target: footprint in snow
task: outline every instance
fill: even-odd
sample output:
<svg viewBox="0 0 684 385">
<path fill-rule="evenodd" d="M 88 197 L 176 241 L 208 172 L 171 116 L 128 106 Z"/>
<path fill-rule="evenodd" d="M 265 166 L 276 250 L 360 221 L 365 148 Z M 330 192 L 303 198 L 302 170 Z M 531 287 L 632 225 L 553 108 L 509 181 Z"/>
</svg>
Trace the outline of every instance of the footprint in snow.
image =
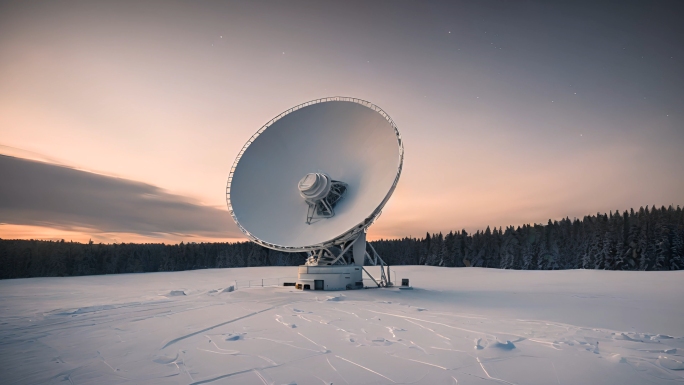
<svg viewBox="0 0 684 385">
<path fill-rule="evenodd" d="M 377 338 L 371 340 L 372 343 L 377 346 L 377 345 L 386 346 L 392 345 L 394 342 L 384 339 L 386 338 L 381 337 L 377 337 Z"/>
<path fill-rule="evenodd" d="M 230 333 L 225 339 L 225 341 L 236 341 L 244 339 L 244 334 L 246 333 Z"/>
<path fill-rule="evenodd" d="M 163 356 L 165 355 L 160 356 L 156 356 L 153 360 L 153 362 L 163 364 L 169 364 L 177 360 L 178 359 L 178 355 L 177 353 L 174 357 L 168 356 Z"/>
<path fill-rule="evenodd" d="M 504 350 L 511 350 L 516 348 L 515 344 L 508 340 L 504 343 L 500 342 L 501 341 L 496 341 L 488 346 L 490 348 L 494 348 Z"/>
</svg>

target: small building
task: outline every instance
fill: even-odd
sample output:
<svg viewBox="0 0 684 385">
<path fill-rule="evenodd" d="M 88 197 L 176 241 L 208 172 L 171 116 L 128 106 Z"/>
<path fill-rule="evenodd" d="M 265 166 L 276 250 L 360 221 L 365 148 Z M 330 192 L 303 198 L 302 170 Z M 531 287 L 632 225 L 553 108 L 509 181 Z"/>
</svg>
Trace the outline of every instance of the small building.
<svg viewBox="0 0 684 385">
<path fill-rule="evenodd" d="M 362 265 L 351 265 L 308 266 L 304 265 L 299 266 L 296 288 L 303 290 L 340 290 L 363 289 L 362 272 Z"/>
</svg>

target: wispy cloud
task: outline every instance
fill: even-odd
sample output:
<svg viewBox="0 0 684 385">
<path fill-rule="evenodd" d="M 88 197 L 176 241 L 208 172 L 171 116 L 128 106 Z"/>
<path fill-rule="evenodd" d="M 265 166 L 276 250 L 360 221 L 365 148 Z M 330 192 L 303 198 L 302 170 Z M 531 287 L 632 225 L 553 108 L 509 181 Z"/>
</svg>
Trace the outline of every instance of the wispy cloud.
<svg viewBox="0 0 684 385">
<path fill-rule="evenodd" d="M 39 226 L 63 230 L 77 230 L 90 229 L 94 232 L 111 233 L 130 233 L 154 237 L 164 237 L 168 235 L 209 238 L 238 238 L 242 237 L 226 210 L 205 205 L 182 196 L 172 194 L 152 185 L 120 178 L 102 175 L 53 164 L 8 156 L 0 155 L 0 223 L 18 225 Z"/>
</svg>

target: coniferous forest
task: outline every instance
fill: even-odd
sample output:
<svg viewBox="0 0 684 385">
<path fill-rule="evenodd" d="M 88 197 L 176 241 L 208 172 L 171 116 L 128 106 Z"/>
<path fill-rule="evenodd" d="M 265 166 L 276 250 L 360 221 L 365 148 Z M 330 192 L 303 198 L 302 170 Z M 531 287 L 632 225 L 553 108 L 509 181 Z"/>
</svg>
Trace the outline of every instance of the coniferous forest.
<svg viewBox="0 0 684 385">
<path fill-rule="evenodd" d="M 373 241 L 373 246 L 389 265 L 428 265 L 450 267 L 471 266 L 493 268 L 535 270 L 574 269 L 639 270 L 679 270 L 684 268 L 684 211 L 679 207 L 648 207 L 637 210 L 587 216 L 582 219 L 551 221 L 547 223 L 485 230 L 469 234 L 465 230 L 445 234 L 428 234 L 423 238 L 409 238 Z M 67 242 L 63 241 L 0 240 L 0 279 L 51 276 L 69 276 L 168 271 L 212 268 L 263 266 L 286 266 L 303 264 L 305 253 L 285 253 L 267 249 L 250 242 L 226 243 L 181 243 L 176 245 L 154 244 L 104 244 Z"/>
</svg>

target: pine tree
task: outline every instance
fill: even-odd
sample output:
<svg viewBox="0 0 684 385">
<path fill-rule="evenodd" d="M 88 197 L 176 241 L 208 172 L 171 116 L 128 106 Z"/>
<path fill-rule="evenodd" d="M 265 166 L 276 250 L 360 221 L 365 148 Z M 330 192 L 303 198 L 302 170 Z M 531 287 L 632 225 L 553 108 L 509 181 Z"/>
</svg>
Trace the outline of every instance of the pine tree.
<svg viewBox="0 0 684 385">
<path fill-rule="evenodd" d="M 478 253 L 478 261 L 476 266 L 489 267 L 490 262 L 493 258 L 493 254 L 494 238 L 491 230 L 488 225 L 486 229 L 482 236 L 480 245 L 481 249 Z"/>
<path fill-rule="evenodd" d="M 449 253 L 446 242 L 442 241 L 440 246 L 439 255 L 439 262 L 438 266 L 444 266 L 448 263 L 448 259 Z M 441 232 L 440 235 L 441 237 Z"/>
<path fill-rule="evenodd" d="M 465 245 L 464 238 L 468 237 L 464 229 L 461 233 L 457 232 L 454 236 L 454 245 L 452 251 L 452 255 L 451 257 L 453 262 L 453 266 L 458 267 L 465 267 L 464 258 L 464 251 Z"/>
<path fill-rule="evenodd" d="M 551 222 L 549 219 L 549 224 L 545 227 L 541 229 L 541 238 L 537 245 L 538 250 L 537 267 L 535 267 L 539 270 L 545 270 L 549 269 L 549 263 L 551 259 L 549 249 L 549 241 L 551 229 Z"/>
<path fill-rule="evenodd" d="M 443 262 L 442 266 L 447 267 L 453 267 L 455 266 L 453 258 L 454 245 L 455 241 L 455 236 L 452 230 L 444 238 L 444 248 L 442 258 L 443 258 Z"/>
<path fill-rule="evenodd" d="M 507 269 L 516 269 L 516 252 L 519 245 L 518 241 L 514 234 L 515 231 L 512 226 L 506 229 L 506 230 L 503 236 L 502 244 L 500 252 L 501 255 L 500 260 L 501 258 L 500 268 Z"/>
<path fill-rule="evenodd" d="M 606 227 L 605 232 L 603 235 L 601 255 L 604 259 L 603 268 L 607 270 L 614 270 L 616 262 L 617 236 L 615 229 L 615 224 L 611 217 L 611 220 L 606 223 Z"/>
<path fill-rule="evenodd" d="M 671 255 L 672 255 L 670 267 L 671 270 L 679 270 L 684 269 L 684 231 L 678 229 L 674 230 L 672 245 L 671 246 Z"/>
<path fill-rule="evenodd" d="M 593 256 L 593 260 L 594 264 L 593 269 L 603 269 L 605 265 L 605 251 L 603 246 L 604 232 L 605 232 L 601 215 L 597 215 L 596 223 L 594 229 L 592 236 L 592 241 L 590 247 L 590 251 Z"/>
<path fill-rule="evenodd" d="M 670 270 L 671 250 L 671 245 L 669 239 L 669 230 L 665 227 L 661 227 L 660 229 L 655 246 L 655 259 L 654 270 Z"/>
<path fill-rule="evenodd" d="M 591 225 L 591 217 L 585 217 L 582 226 L 582 233 L 583 235 L 581 243 L 581 253 L 582 257 L 581 262 L 581 269 L 594 269 L 594 252 L 592 249 L 593 232 L 593 228 Z"/>
<path fill-rule="evenodd" d="M 427 247 L 428 251 L 427 258 L 425 264 L 431 266 L 441 266 L 443 262 L 441 254 L 443 242 L 443 237 L 441 233 L 435 234 L 431 237 Z"/>
<path fill-rule="evenodd" d="M 525 225 L 523 228 L 523 239 L 521 260 L 521 270 L 529 270 L 534 269 L 536 260 L 535 255 L 536 251 L 535 236 L 533 228 L 529 225 Z"/>
<path fill-rule="evenodd" d="M 649 269 L 650 253 L 650 246 L 648 236 L 648 223 L 645 223 L 643 227 L 641 227 L 638 240 L 639 260 L 639 270 L 644 271 Z"/>
</svg>

